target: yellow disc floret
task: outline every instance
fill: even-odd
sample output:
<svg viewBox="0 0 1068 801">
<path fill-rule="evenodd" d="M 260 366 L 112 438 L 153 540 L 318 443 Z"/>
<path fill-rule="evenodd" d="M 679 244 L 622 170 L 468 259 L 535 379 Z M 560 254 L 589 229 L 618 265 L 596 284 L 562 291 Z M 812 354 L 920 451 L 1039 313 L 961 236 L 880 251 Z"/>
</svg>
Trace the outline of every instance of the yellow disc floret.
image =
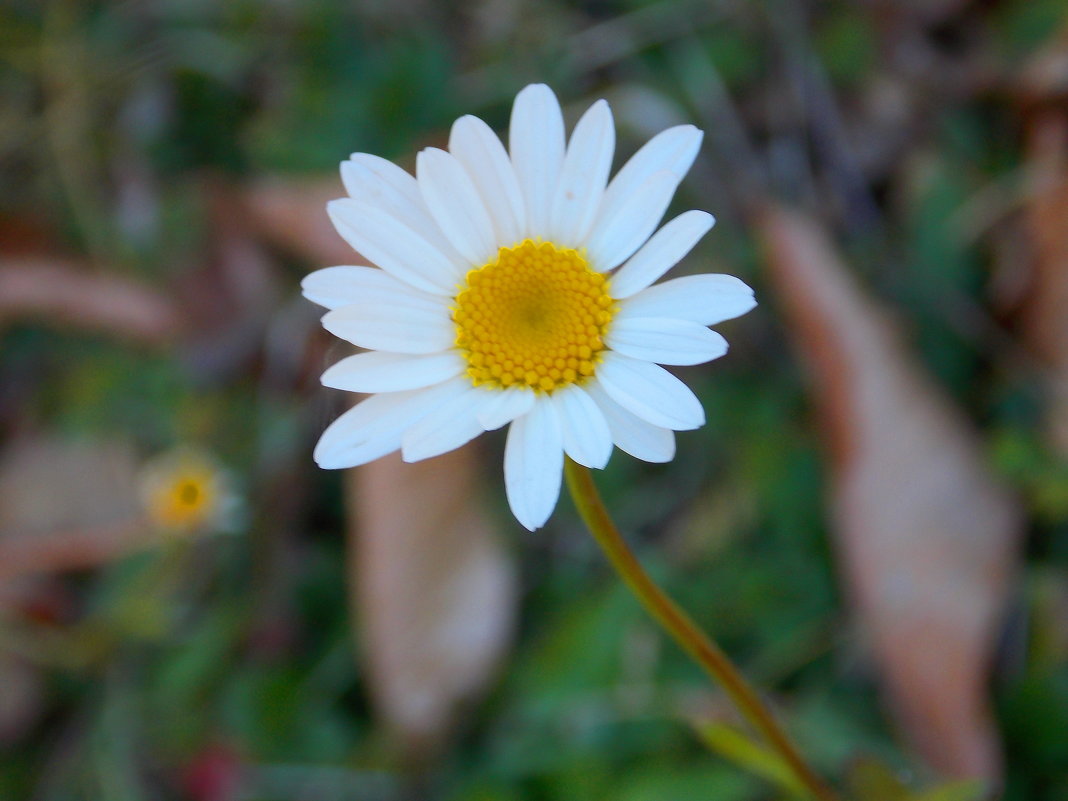
<svg viewBox="0 0 1068 801">
<path fill-rule="evenodd" d="M 219 512 L 221 501 L 221 477 L 217 468 L 197 454 L 181 452 L 164 456 L 146 468 L 142 491 L 146 511 L 152 522 L 164 529 L 195 529 L 207 524 Z"/>
<path fill-rule="evenodd" d="M 456 344 L 468 362 L 467 375 L 474 384 L 502 388 L 519 385 L 546 393 L 573 383 L 582 383 L 592 375 L 605 347 L 604 336 L 617 307 L 607 291 L 607 276 L 590 268 L 585 258 L 576 250 L 557 247 L 553 243 L 527 241 L 500 249 L 495 260 L 467 273 L 465 285 L 456 297 L 452 317 L 457 330 Z"/>
</svg>

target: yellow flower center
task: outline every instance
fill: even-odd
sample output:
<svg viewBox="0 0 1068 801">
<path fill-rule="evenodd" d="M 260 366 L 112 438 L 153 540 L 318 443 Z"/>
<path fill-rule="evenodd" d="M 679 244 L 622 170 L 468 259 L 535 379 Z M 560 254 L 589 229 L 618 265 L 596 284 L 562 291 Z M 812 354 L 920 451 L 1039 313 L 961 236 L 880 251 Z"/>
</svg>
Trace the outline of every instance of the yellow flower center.
<svg viewBox="0 0 1068 801">
<path fill-rule="evenodd" d="M 511 386 L 525 386 L 544 393 L 574 383 L 581 383 L 592 376 L 603 349 L 605 332 L 617 308 L 607 291 L 607 276 L 590 268 L 585 258 L 577 250 L 560 248 L 551 243 L 526 240 L 511 247 L 501 247 L 495 260 L 466 274 L 466 283 L 455 299 L 452 316 L 457 332 L 456 343 L 468 362 L 467 375 L 475 386 L 486 385 L 502 389 Z"/>
<path fill-rule="evenodd" d="M 149 513 L 157 523 L 166 527 L 189 527 L 201 524 L 209 517 L 214 508 L 216 500 L 213 476 L 209 473 L 192 469 L 187 473 L 182 473 L 172 476 L 155 487 L 149 497 Z"/>
</svg>

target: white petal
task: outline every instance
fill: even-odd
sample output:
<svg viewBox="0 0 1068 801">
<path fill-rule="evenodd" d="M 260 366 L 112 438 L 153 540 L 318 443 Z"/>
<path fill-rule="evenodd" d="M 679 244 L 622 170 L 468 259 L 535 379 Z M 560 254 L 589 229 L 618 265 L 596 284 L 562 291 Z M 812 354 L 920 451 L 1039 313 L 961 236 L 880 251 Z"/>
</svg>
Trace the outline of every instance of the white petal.
<svg viewBox="0 0 1068 801">
<path fill-rule="evenodd" d="M 700 364 L 720 357 L 727 352 L 728 344 L 721 335 L 697 323 L 669 318 L 631 318 L 613 320 L 605 341 L 614 350 L 630 357 L 660 364 L 677 365 L 691 365 Z"/>
<path fill-rule="evenodd" d="M 675 454 L 675 438 L 672 430 L 650 424 L 620 406 L 610 398 L 595 379 L 583 387 L 597 404 L 607 420 L 615 445 L 630 455 L 647 462 L 662 463 L 671 461 Z"/>
<path fill-rule="evenodd" d="M 467 364 L 458 352 L 452 350 L 429 355 L 412 355 L 375 351 L 357 354 L 343 359 L 326 370 L 321 377 L 321 383 L 325 386 L 348 391 L 372 393 L 405 391 L 438 384 L 462 373 Z"/>
<path fill-rule="evenodd" d="M 492 390 L 472 386 L 466 378 L 457 379 L 465 385 L 463 391 L 442 401 L 406 432 L 402 439 L 402 455 L 405 462 L 414 462 L 440 455 L 462 446 L 483 432 L 483 428 L 477 418 L 478 412 L 492 400 Z"/>
<path fill-rule="evenodd" d="M 658 231 L 612 276 L 610 290 L 613 297 L 619 299 L 627 298 L 651 285 L 687 254 L 697 242 L 714 225 L 714 218 L 705 211 L 693 210 L 683 213 L 666 224 Z"/>
<path fill-rule="evenodd" d="M 387 305 L 363 302 L 345 306 L 327 313 L 322 320 L 323 327 L 335 335 L 364 348 L 411 354 L 426 354 L 439 352 L 451 348 L 456 335 L 455 327 L 449 318 L 448 310 L 443 303 L 438 307 Z"/>
<path fill-rule="evenodd" d="M 673 173 L 662 171 L 653 174 L 638 190 L 623 202 L 616 205 L 613 214 L 599 216 L 586 244 L 592 267 L 603 272 L 613 269 L 634 253 L 651 235 L 661 220 L 671 200 L 677 181 Z"/>
<path fill-rule="evenodd" d="M 315 448 L 313 456 L 317 464 L 325 470 L 351 467 L 366 463 L 397 450 L 400 446 L 403 432 L 418 421 L 422 416 L 456 391 L 452 381 L 429 388 L 403 392 L 379 394 L 366 399 L 344 413 L 325 430 Z"/>
<path fill-rule="evenodd" d="M 437 148 L 427 148 L 417 155 L 417 176 L 423 199 L 441 231 L 457 251 L 471 264 L 481 266 L 497 251 L 492 223 L 476 187 L 460 162 L 452 154 Z"/>
<path fill-rule="evenodd" d="M 612 450 L 612 437 L 606 420 L 599 407 L 581 387 L 574 384 L 555 391 L 551 396 L 560 424 L 564 451 L 576 462 L 590 468 L 601 469 L 607 464 Z"/>
<path fill-rule="evenodd" d="M 352 246 L 371 261 L 397 278 L 418 289 L 442 295 L 453 295 L 462 276 L 462 270 L 424 237 L 386 212 L 368 203 L 351 199 L 333 200 L 326 206 L 330 217 L 341 236 Z"/>
<path fill-rule="evenodd" d="M 675 175 L 675 187 L 688 172 L 699 149 L 703 136 L 702 132 L 691 125 L 682 125 L 665 130 L 654 137 L 629 159 L 612 180 L 605 193 L 602 203 L 602 216 L 606 219 L 615 215 L 619 206 L 626 203 L 654 173 L 665 170 Z"/>
<path fill-rule="evenodd" d="M 308 300 L 330 309 L 338 308 L 359 299 L 362 292 L 365 276 L 389 276 L 378 268 L 366 266 L 337 266 L 317 270 L 309 274 L 301 281 L 302 293 Z M 402 287 L 407 285 L 396 282 Z M 369 281 L 377 280 L 373 277 Z"/>
<path fill-rule="evenodd" d="M 524 387 L 512 386 L 496 392 L 492 402 L 482 407 L 478 415 L 479 422 L 486 431 L 496 430 L 517 418 L 528 413 L 534 405 L 536 396 L 533 391 Z"/>
<path fill-rule="evenodd" d="M 485 122 L 475 116 L 467 115 L 456 120 L 450 132 L 449 150 L 463 166 L 471 178 L 492 221 L 497 245 L 506 246 L 517 243 L 524 236 L 526 215 L 521 189 L 510 160 L 500 140 Z"/>
<path fill-rule="evenodd" d="M 551 205 L 565 152 L 564 124 L 559 104 L 551 89 L 543 84 L 526 86 L 517 96 L 513 106 L 509 131 L 509 148 L 512 163 L 523 194 L 527 217 L 524 235 L 532 237 L 543 236 L 548 229 Z"/>
<path fill-rule="evenodd" d="M 704 412 L 700 402 L 688 387 L 672 374 L 655 364 L 630 358 L 608 350 L 604 355 L 602 363 L 597 367 L 597 379 L 611 398 L 624 408 L 646 421 L 654 425 L 675 430 L 688 430 L 697 428 L 705 423 Z"/>
<path fill-rule="evenodd" d="M 391 430 L 379 433 L 372 438 L 357 439 L 347 436 L 348 430 L 352 428 L 349 417 L 367 413 L 363 409 L 356 411 L 375 398 L 388 397 L 383 395 L 367 399 L 343 414 L 324 431 L 314 451 L 314 458 L 319 467 L 326 469 L 340 469 L 354 467 L 373 461 L 399 449 L 401 434 L 400 430 Z"/>
<path fill-rule="evenodd" d="M 342 162 L 340 169 L 342 180 L 347 193 L 351 198 L 379 207 L 401 222 L 418 231 L 433 227 L 433 220 L 427 212 L 414 177 L 398 166 L 382 158 L 368 154 L 354 154 L 351 161 Z"/>
<path fill-rule="evenodd" d="M 722 274 L 703 274 L 677 278 L 651 286 L 624 301 L 613 322 L 634 317 L 672 317 L 698 323 L 702 325 L 711 325 L 740 316 L 756 306 L 753 290 L 740 280 L 733 276 Z"/>
<path fill-rule="evenodd" d="M 349 196 L 359 200 L 369 188 L 365 184 L 365 176 L 370 175 L 381 185 L 376 191 L 382 199 L 389 197 L 403 201 L 401 205 L 429 219 L 422 202 L 417 182 L 411 174 L 387 159 L 368 153 L 352 153 L 348 162 L 343 162 L 341 166 L 342 179 Z"/>
<path fill-rule="evenodd" d="M 303 295 L 310 300 L 329 309 L 334 309 L 357 303 L 370 303 L 407 306 L 415 304 L 431 304 L 436 307 L 445 303 L 439 296 L 417 290 L 376 267 L 362 266 L 340 266 L 321 269 L 307 275 L 302 282 Z"/>
<path fill-rule="evenodd" d="M 598 100 L 587 111 L 576 125 L 568 145 L 553 198 L 547 239 L 566 247 L 578 247 L 582 245 L 596 218 L 611 166 L 615 143 L 615 133 L 611 111 L 606 101 Z"/>
<path fill-rule="evenodd" d="M 458 265 L 463 261 L 443 235 L 427 209 L 422 197 L 417 180 L 404 169 L 381 157 L 364 153 L 354 153 L 349 161 L 341 163 L 341 176 L 347 192 L 352 198 L 377 206 L 402 223 L 418 233 L 445 256 Z"/>
<path fill-rule="evenodd" d="M 529 413 L 515 420 L 509 429 L 505 451 L 504 469 L 506 492 L 510 506 L 518 521 L 531 532 L 546 522 L 557 502 L 561 486 L 563 463 L 563 448 L 560 427 L 553 405 L 540 397 Z"/>
</svg>

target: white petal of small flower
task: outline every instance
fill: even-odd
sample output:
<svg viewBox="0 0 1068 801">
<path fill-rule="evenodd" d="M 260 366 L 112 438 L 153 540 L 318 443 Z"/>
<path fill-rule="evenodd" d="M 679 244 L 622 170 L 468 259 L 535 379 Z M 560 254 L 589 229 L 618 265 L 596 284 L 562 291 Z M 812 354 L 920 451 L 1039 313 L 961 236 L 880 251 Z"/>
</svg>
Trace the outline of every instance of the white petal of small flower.
<svg viewBox="0 0 1068 801">
<path fill-rule="evenodd" d="M 347 357 L 327 369 L 320 379 L 324 386 L 353 392 L 376 393 L 401 391 L 421 388 L 440 383 L 460 375 L 467 367 L 461 355 L 453 351 L 422 355 L 399 354 L 382 351 L 371 351 Z"/>
<path fill-rule="evenodd" d="M 614 444 L 625 452 L 636 458 L 653 463 L 663 463 L 671 461 L 675 454 L 675 439 L 673 430 L 652 425 L 623 408 L 610 398 L 595 379 L 585 386 L 586 391 L 602 411 L 608 423 Z"/>
<path fill-rule="evenodd" d="M 371 261 L 397 278 L 418 289 L 441 295 L 452 295 L 462 275 L 462 270 L 419 234 L 387 213 L 365 202 L 352 199 L 340 199 L 328 203 L 327 210 L 337 230 L 348 243 Z"/>
<path fill-rule="evenodd" d="M 504 468 L 506 491 L 510 506 L 517 519 L 523 526 L 532 531 L 544 525 L 558 500 L 562 480 L 563 458 L 563 446 L 561 430 L 553 405 L 545 402 L 537 402 L 529 413 L 516 419 L 510 426 L 506 442 Z"/>
<path fill-rule="evenodd" d="M 514 101 L 509 132 L 509 147 L 512 163 L 522 191 L 527 215 L 525 236 L 536 237 L 544 235 L 548 228 L 551 205 L 565 153 L 564 124 L 559 104 L 551 89 L 543 84 L 535 84 L 527 87 L 519 93 Z"/>
<path fill-rule="evenodd" d="M 490 391 L 474 387 L 463 377 L 448 383 L 458 387 L 456 394 L 443 400 L 405 433 L 402 438 L 402 455 L 405 462 L 416 462 L 449 452 L 465 444 L 483 432 L 483 428 L 477 418 L 479 411 L 493 399 Z"/>
<path fill-rule="evenodd" d="M 601 469 L 608 463 L 612 449 L 612 436 L 607 422 L 601 410 L 588 394 L 579 385 L 571 385 L 552 393 L 551 400 L 555 407 L 560 424 L 564 451 L 576 462 L 590 468 Z"/>
<path fill-rule="evenodd" d="M 528 413 L 532 408 L 537 398 L 533 391 L 524 387 L 512 386 L 500 391 L 495 392 L 493 400 L 479 411 L 478 418 L 480 423 L 486 431 L 495 430 Z"/>
<path fill-rule="evenodd" d="M 547 239 L 567 247 L 579 247 L 585 240 L 596 217 L 608 178 L 615 146 L 615 132 L 611 112 L 606 101 L 600 100 L 590 107 L 576 125 L 566 151 L 552 203 Z"/>
<path fill-rule="evenodd" d="M 618 206 L 629 203 L 632 196 L 637 193 L 654 173 L 666 170 L 676 176 L 675 185 L 672 189 L 672 193 L 689 169 L 699 149 L 704 134 L 692 125 L 681 125 L 666 130 L 655 136 L 630 158 L 608 185 L 603 200 L 599 218 L 608 219 L 618 214 Z"/>
<path fill-rule="evenodd" d="M 492 220 L 497 245 L 509 245 L 522 240 L 526 226 L 526 213 L 521 189 L 508 155 L 497 136 L 484 121 L 468 114 L 455 122 L 450 133 L 449 150 L 464 167 L 478 190 L 481 199 Z"/>
<path fill-rule="evenodd" d="M 615 320 L 605 341 L 613 350 L 636 359 L 668 365 L 696 365 L 721 357 L 728 351 L 728 344 L 721 335 L 697 323 L 669 318 L 651 318 L 629 317 Z"/>
<path fill-rule="evenodd" d="M 698 428 L 705 423 L 704 412 L 700 402 L 688 387 L 670 373 L 655 364 L 638 360 L 610 351 L 604 355 L 602 364 L 598 367 L 597 378 L 607 394 L 621 406 L 646 421 L 654 425 L 675 430 L 690 430 Z"/>
<path fill-rule="evenodd" d="M 644 289 L 658 279 L 686 255 L 714 224 L 713 216 L 703 211 L 691 210 L 680 215 L 665 225 L 650 238 L 612 277 L 611 290 L 613 297 L 623 300 Z"/>
<path fill-rule="evenodd" d="M 438 225 L 455 249 L 474 267 L 486 263 L 496 251 L 493 225 L 474 183 L 455 156 L 437 148 L 428 148 L 419 153 L 417 160 L 417 178 L 424 201 Z"/>
<path fill-rule="evenodd" d="M 623 302 L 614 322 L 637 317 L 672 317 L 705 325 L 712 325 L 741 316 L 756 306 L 753 290 L 736 277 L 723 274 L 705 274 L 681 277 L 653 285 L 630 297 Z"/>
<path fill-rule="evenodd" d="M 665 170 L 650 176 L 637 193 L 629 197 L 630 202 L 617 204 L 615 215 L 600 215 L 586 245 L 594 268 L 603 272 L 613 269 L 629 257 L 646 241 L 656 228 L 668 207 L 678 181 L 677 177 Z"/>
<path fill-rule="evenodd" d="M 455 338 L 455 330 L 449 318 L 448 309 L 443 307 L 429 309 L 414 304 L 407 306 L 360 303 L 347 305 L 329 312 L 321 319 L 324 328 L 339 337 L 361 347 L 398 353 L 419 354 L 435 353 L 450 348 Z"/>
<path fill-rule="evenodd" d="M 325 430 L 315 448 L 313 456 L 317 464 L 324 469 L 336 469 L 358 466 L 400 449 L 402 433 L 454 392 L 451 383 L 447 382 L 430 388 L 403 392 L 377 394 L 366 399 L 344 413 Z"/>
<path fill-rule="evenodd" d="M 408 306 L 420 301 L 431 308 L 438 308 L 442 304 L 438 296 L 415 289 L 378 268 L 363 266 L 340 266 L 321 269 L 309 274 L 302 282 L 303 294 L 310 300 L 331 310 L 357 303 Z"/>
</svg>

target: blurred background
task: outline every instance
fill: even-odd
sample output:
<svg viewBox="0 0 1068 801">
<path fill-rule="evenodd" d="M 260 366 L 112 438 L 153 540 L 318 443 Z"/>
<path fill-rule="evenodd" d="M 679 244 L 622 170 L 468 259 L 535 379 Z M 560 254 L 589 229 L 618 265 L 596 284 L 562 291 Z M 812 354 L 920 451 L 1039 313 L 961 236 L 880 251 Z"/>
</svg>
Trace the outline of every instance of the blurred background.
<svg viewBox="0 0 1068 801">
<path fill-rule="evenodd" d="M 654 132 L 687 121 L 707 131 L 703 149 L 673 208 L 707 208 L 720 222 L 677 271 L 728 272 L 755 286 L 760 307 L 721 328 L 733 346 L 727 358 L 682 372 L 708 410 L 708 426 L 680 436 L 676 461 L 652 467 L 617 451 L 598 482 L 648 568 L 761 686 L 812 761 L 856 798 L 966 801 L 1000 785 L 1012 801 L 1068 799 L 1068 10 L 1062 0 L 566 0 L 202 2 L 198 0 L 6 0 L 0 11 L 0 799 L 232 801 L 587 801 L 745 801 L 788 797 L 761 756 L 745 749 L 726 701 L 656 629 L 609 571 L 565 498 L 545 530 L 528 535 L 507 512 L 501 478 L 502 434 L 415 467 L 390 458 L 349 473 L 319 471 L 310 457 L 318 433 L 354 398 L 319 386 L 318 374 L 350 351 L 319 329 L 319 310 L 298 294 L 307 271 L 360 261 L 331 229 L 323 204 L 342 193 L 336 165 L 352 151 L 375 152 L 411 168 L 418 148 L 445 143 L 452 119 L 473 112 L 503 132 L 514 93 L 534 80 L 553 85 L 571 122 L 597 97 L 609 98 L 619 127 L 617 166 Z"/>
</svg>

